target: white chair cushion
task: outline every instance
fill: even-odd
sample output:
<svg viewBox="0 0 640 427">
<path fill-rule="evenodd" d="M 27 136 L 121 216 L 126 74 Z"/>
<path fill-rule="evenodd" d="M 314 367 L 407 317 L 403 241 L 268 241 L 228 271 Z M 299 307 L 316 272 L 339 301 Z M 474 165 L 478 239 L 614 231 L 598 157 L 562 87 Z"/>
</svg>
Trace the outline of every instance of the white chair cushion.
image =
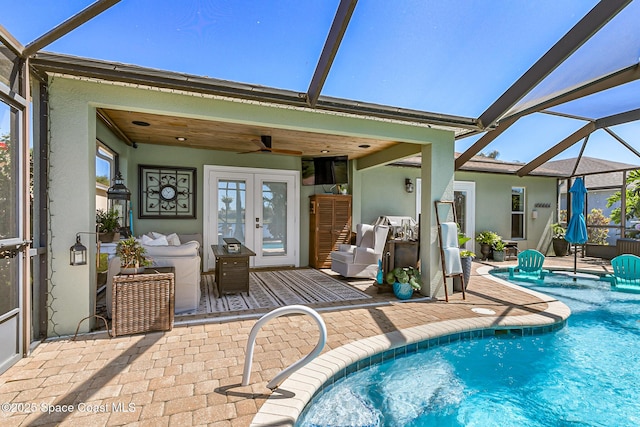
<svg viewBox="0 0 640 427">
<path fill-rule="evenodd" d="M 357 247 L 373 248 L 375 239 L 374 226 L 367 224 L 358 224 L 357 229 L 357 233 L 360 237 L 359 242 L 357 242 Z"/>
</svg>

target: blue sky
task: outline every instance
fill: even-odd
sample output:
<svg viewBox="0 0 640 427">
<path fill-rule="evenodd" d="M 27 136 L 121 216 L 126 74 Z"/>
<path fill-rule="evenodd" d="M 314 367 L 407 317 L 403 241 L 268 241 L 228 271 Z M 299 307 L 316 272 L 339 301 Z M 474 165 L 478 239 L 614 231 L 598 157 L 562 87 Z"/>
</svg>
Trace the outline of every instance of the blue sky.
<svg viewBox="0 0 640 427">
<path fill-rule="evenodd" d="M 360 0 L 323 90 L 325 95 L 440 113 L 477 117 L 563 35 L 596 4 L 596 0 L 544 0 L 528 1 L 498 0 L 456 0 L 432 2 L 421 0 Z M 270 1 L 226 0 L 123 0 L 96 18 L 49 46 L 45 50 L 304 92 L 308 86 L 337 6 L 338 0 L 292 0 Z M 640 8 L 634 3 L 614 20 L 616 25 L 591 41 L 537 89 L 534 94 L 541 94 L 637 62 L 640 52 L 640 35 L 634 23 L 640 21 Z M 536 115 L 506 132 L 484 151 L 498 150 L 502 160 L 529 161 L 583 125 L 581 121 Z M 21 43 L 27 44 L 60 22 L 89 5 L 92 1 L 68 0 L 57 2 L 0 0 L 1 22 Z M 571 107 L 583 114 L 602 114 L 604 106 L 611 104 L 639 107 L 640 85 L 635 85 L 592 103 Z M 593 135 L 586 150 L 588 155 L 622 161 L 634 160 L 611 137 Z M 635 123 L 620 131 L 629 135 L 632 145 L 640 129 Z M 478 138 L 467 138 L 456 143 L 456 151 L 462 151 Z M 571 151 L 563 153 L 561 157 L 577 155 L 580 143 Z"/>
</svg>

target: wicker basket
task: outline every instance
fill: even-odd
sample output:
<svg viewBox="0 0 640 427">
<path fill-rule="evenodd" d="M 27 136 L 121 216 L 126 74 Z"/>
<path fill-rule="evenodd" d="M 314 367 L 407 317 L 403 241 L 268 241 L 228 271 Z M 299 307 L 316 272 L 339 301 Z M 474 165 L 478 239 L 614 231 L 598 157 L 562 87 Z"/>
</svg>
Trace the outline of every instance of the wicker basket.
<svg viewBox="0 0 640 427">
<path fill-rule="evenodd" d="M 113 336 L 146 332 L 171 330 L 174 318 L 174 278 L 173 267 L 157 269 L 146 269 L 144 274 L 126 275 L 118 275 L 113 278 L 112 327 Z"/>
</svg>

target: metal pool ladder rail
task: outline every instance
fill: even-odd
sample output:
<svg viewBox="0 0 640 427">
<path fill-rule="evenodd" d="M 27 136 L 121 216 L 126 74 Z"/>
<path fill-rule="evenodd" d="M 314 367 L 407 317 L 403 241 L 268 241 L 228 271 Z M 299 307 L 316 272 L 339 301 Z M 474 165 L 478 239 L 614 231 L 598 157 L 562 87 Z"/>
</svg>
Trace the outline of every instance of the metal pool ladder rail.
<svg viewBox="0 0 640 427">
<path fill-rule="evenodd" d="M 273 390 L 279 386 L 281 382 L 294 372 L 308 363 L 320 354 L 326 342 L 327 336 L 327 331 L 325 323 L 319 314 L 314 310 L 308 307 L 300 305 L 292 305 L 276 309 L 266 314 L 259 319 L 250 331 L 247 344 L 242 382 L 242 386 L 248 385 L 252 364 L 252 360 L 256 337 L 261 327 L 272 319 L 285 315 L 292 314 L 307 314 L 311 316 L 318 325 L 320 332 L 319 340 L 314 349 L 306 356 L 286 368 L 273 378 L 267 385 L 269 389 Z"/>
</svg>

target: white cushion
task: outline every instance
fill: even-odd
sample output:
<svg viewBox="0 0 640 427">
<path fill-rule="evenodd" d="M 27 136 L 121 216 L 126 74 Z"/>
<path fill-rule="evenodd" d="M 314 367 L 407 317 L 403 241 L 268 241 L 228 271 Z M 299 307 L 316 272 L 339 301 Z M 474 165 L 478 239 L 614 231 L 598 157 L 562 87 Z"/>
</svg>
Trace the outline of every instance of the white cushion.
<svg viewBox="0 0 640 427">
<path fill-rule="evenodd" d="M 162 237 L 166 237 L 166 235 L 160 233 L 154 232 L 150 232 L 151 236 L 153 239 L 157 239 Z"/>
<path fill-rule="evenodd" d="M 367 224 L 358 224 L 360 228 L 359 232 L 361 236 L 359 244 L 356 246 L 368 248 L 373 248 L 374 244 L 375 235 L 374 234 L 374 226 Z"/>
<path fill-rule="evenodd" d="M 143 234 L 142 239 L 142 244 L 146 246 L 168 246 L 169 244 L 166 236 L 162 236 L 158 238 L 154 239 L 151 238 Z"/>
<path fill-rule="evenodd" d="M 168 244 L 173 246 L 177 246 L 181 245 L 180 239 L 176 233 L 171 233 L 173 234 L 169 234 L 166 238 L 168 242 Z"/>
<path fill-rule="evenodd" d="M 159 246 L 145 245 L 146 255 L 154 259 L 163 257 L 167 258 L 182 257 L 193 257 L 198 255 L 199 242 L 192 241 L 176 246 L 171 246 L 167 245 L 163 246 Z"/>
</svg>

